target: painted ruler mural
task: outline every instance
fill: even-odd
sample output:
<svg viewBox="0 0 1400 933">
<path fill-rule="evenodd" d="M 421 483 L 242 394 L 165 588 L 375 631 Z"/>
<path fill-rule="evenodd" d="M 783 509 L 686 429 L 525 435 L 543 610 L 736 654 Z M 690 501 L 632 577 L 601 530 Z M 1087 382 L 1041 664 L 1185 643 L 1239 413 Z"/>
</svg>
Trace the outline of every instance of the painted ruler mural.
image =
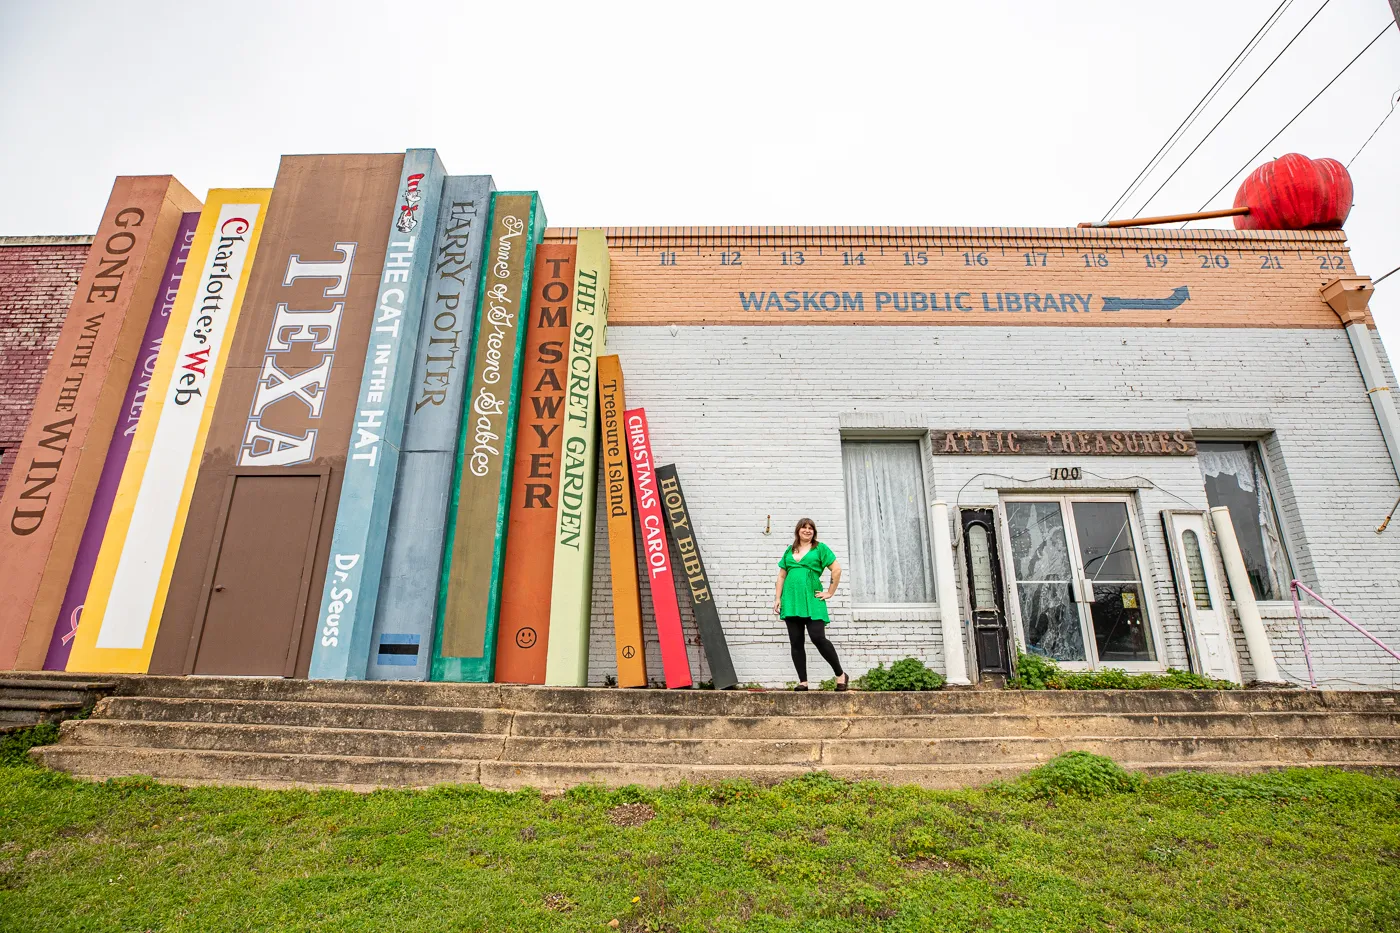
<svg viewBox="0 0 1400 933">
<path fill-rule="evenodd" d="M 443 183 L 433 248 L 433 267 L 424 296 L 425 306 L 418 339 L 397 482 L 387 536 L 367 674 L 369 679 L 428 679 L 453 473 L 464 399 L 471 373 L 470 361 L 487 219 L 494 185 L 490 176 L 448 176 Z"/>
<path fill-rule="evenodd" d="M 42 669 L 97 490 L 125 394 L 184 214 L 201 208 L 200 202 L 171 176 L 124 176 L 117 178 L 85 264 L 20 447 L 12 454 L 11 476 L 0 505 L 0 587 L 0 669 Z"/>
<path fill-rule="evenodd" d="M 564 686 L 586 686 L 591 607 L 597 450 L 597 423 L 596 358 L 604 343 L 607 323 L 610 270 L 608 247 L 602 231 L 584 230 L 579 234 L 568 352 L 568 367 L 562 447 L 562 467 L 556 532 L 546 676 L 546 684 Z"/>
<path fill-rule="evenodd" d="M 1328 278 L 1355 274 L 1342 231 L 1281 231 L 932 227 L 650 227 L 606 230 L 613 257 L 612 324 L 857 324 L 1039 326 L 1195 326 L 1338 328 L 1341 323 L 1316 291 Z M 578 233 L 570 227 L 548 231 L 547 240 L 569 242 Z M 1261 312 L 1260 293 L 1275 296 Z"/>
<path fill-rule="evenodd" d="M 648 425 L 644 408 L 635 408 L 624 412 L 636 506 L 643 547 L 643 564 L 653 605 L 665 681 L 668 688 L 690 687 L 692 680 L 667 542 L 666 532 L 657 486 Z"/>
<path fill-rule="evenodd" d="M 422 318 L 424 296 L 434 261 L 432 246 L 445 170 L 435 150 L 419 149 L 406 152 L 400 181 L 398 203 L 390 223 L 389 240 L 361 380 L 352 435 L 320 603 L 319 630 L 314 640 L 309 677 L 332 679 L 364 679 L 367 674 L 390 515 L 396 483 L 416 345 Z"/>
<path fill-rule="evenodd" d="M 575 246 L 553 244 L 540 246 L 536 254 L 522 380 L 511 505 L 502 588 L 495 680 L 502 683 L 543 684 L 545 678 L 561 457 L 570 305 L 575 272 Z"/>
<path fill-rule="evenodd" d="M 65 669 L 85 606 L 97 561 L 122 477 L 147 400 L 152 397 L 151 389 L 166 332 L 176 305 L 181 282 L 194 242 L 200 213 L 188 212 L 182 219 L 148 323 L 120 411 L 118 424 L 113 433 L 97 490 L 50 643 L 44 666 L 48 671 Z"/>
<path fill-rule="evenodd" d="M 641 620 L 641 605 L 636 559 L 628 448 L 622 414 L 626 409 L 624 380 L 619 356 L 599 356 L 597 360 L 605 491 L 604 498 L 607 522 L 618 687 L 646 687 L 647 675 Z"/>
<path fill-rule="evenodd" d="M 738 681 L 694 529 L 690 512 L 674 464 L 657 467 L 656 476 L 668 527 L 677 546 L 682 572 L 688 584 L 692 607 L 702 645 L 705 651 L 715 689 L 728 689 L 737 685 Z"/>
<path fill-rule="evenodd" d="M 152 673 L 306 676 L 338 501 L 351 438 L 367 347 L 374 324 L 391 219 L 398 203 L 403 154 L 283 156 L 262 235 L 195 484 L 151 662 Z"/>
<path fill-rule="evenodd" d="M 530 282 L 535 250 L 544 230 L 544 213 L 534 192 L 497 192 L 492 198 L 481 298 L 472 357 L 472 380 L 462 423 L 452 504 L 449 516 L 432 673 L 433 680 L 488 682 L 492 679 L 515 445 L 516 421 Z"/>
</svg>

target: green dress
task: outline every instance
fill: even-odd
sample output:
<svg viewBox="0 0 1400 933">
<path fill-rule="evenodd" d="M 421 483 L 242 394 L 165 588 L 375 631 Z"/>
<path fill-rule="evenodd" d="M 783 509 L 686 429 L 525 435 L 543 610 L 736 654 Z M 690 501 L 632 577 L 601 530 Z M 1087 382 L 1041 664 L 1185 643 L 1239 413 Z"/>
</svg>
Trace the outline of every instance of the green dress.
<svg viewBox="0 0 1400 933">
<path fill-rule="evenodd" d="M 787 571 L 780 600 L 780 616 L 784 618 L 795 617 L 818 620 L 829 624 L 829 618 L 826 601 L 818 598 L 814 595 L 823 589 L 821 581 L 823 572 L 837 560 L 834 552 L 824 543 L 816 542 L 800 560 L 794 559 L 792 546 L 788 548 L 779 562 L 779 568 Z"/>
</svg>

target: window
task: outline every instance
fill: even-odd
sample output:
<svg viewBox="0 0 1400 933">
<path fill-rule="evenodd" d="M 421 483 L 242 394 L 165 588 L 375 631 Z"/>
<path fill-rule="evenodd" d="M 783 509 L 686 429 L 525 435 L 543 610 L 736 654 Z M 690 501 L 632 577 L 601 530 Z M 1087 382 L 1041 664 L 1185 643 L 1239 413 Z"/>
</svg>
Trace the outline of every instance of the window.
<svg viewBox="0 0 1400 933">
<path fill-rule="evenodd" d="M 920 449 L 918 441 L 842 441 L 851 559 L 853 603 L 865 606 L 933 605 L 935 597 Z"/>
<path fill-rule="evenodd" d="M 1291 574 L 1280 531 L 1280 526 L 1258 444 L 1254 442 L 1198 442 L 1198 458 L 1210 507 L 1228 507 L 1255 597 L 1260 600 L 1283 600 L 1288 598 Z"/>
<path fill-rule="evenodd" d="M 1148 669 L 1160 667 L 1137 550 L 1136 536 L 1127 499 L 1086 497 L 1026 498 L 1004 499 L 1015 599 L 1026 651 L 1077 667 L 1118 666 Z"/>
</svg>

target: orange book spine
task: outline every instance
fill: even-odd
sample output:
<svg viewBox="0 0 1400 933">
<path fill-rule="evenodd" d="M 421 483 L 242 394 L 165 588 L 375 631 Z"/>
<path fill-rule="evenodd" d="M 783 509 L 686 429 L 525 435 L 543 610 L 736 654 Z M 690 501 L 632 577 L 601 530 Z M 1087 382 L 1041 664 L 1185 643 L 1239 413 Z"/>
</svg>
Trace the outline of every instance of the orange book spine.
<svg viewBox="0 0 1400 933">
<path fill-rule="evenodd" d="M 599 356 L 597 361 L 605 490 L 604 502 L 607 514 L 618 687 L 644 687 L 648 684 L 642 631 L 640 593 L 637 572 L 630 476 L 628 465 L 629 453 L 623 425 L 623 412 L 626 408 L 623 373 L 618 355 Z"/>
<path fill-rule="evenodd" d="M 545 680 L 556 520 L 557 516 L 569 325 L 576 251 L 575 245 L 543 244 L 537 250 L 528 316 L 518 425 L 496 652 L 495 681 L 501 683 L 542 684 Z"/>
</svg>

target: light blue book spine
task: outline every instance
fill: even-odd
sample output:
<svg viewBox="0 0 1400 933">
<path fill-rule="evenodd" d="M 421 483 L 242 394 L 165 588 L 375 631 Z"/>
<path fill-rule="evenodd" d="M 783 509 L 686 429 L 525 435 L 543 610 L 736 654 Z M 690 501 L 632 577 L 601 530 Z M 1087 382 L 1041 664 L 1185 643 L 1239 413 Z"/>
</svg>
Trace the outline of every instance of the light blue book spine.
<svg viewBox="0 0 1400 933">
<path fill-rule="evenodd" d="M 445 170 L 434 149 L 414 149 L 406 152 L 374 314 L 340 496 L 309 673 L 312 679 L 358 680 L 367 677 L 373 629 L 412 386 L 411 381 L 424 312 L 424 298 L 434 265 L 433 247 Z"/>
<path fill-rule="evenodd" d="M 368 660 L 367 678 L 374 680 L 428 680 L 452 479 L 464 400 L 471 377 L 470 363 L 482 259 L 493 184 L 490 176 L 448 176 L 443 186 L 429 279 L 414 363 L 402 452 Z"/>
</svg>

